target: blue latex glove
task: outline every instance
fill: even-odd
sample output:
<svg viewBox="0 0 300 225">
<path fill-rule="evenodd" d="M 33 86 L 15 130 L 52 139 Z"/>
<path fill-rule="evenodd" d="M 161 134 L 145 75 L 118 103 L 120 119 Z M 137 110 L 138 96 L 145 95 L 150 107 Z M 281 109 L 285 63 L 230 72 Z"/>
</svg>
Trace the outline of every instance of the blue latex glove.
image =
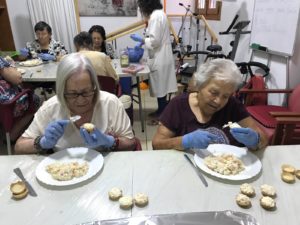
<svg viewBox="0 0 300 225">
<path fill-rule="evenodd" d="M 209 144 L 214 142 L 214 141 L 218 139 L 218 136 L 215 135 L 207 131 L 202 130 L 198 129 L 199 130 L 194 131 L 183 136 L 182 141 L 182 146 L 186 149 L 194 148 L 203 149 L 207 148 Z"/>
<path fill-rule="evenodd" d="M 41 53 L 37 55 L 39 56 L 38 57 L 45 61 L 55 60 L 55 56 L 47 53 Z"/>
<path fill-rule="evenodd" d="M 130 37 L 132 39 L 135 41 L 139 42 L 144 43 L 143 37 L 138 34 L 131 34 Z"/>
<path fill-rule="evenodd" d="M 23 49 L 20 49 L 20 54 L 23 56 L 28 57 L 29 55 L 29 49 L 25 48 L 21 48 Z"/>
<path fill-rule="evenodd" d="M 82 128 L 80 128 L 80 133 L 86 145 L 91 148 L 98 148 L 96 147 L 108 148 L 112 147 L 115 141 L 115 139 L 113 136 L 104 134 L 96 128 L 94 130 L 92 133 L 89 133 L 86 129 Z"/>
<path fill-rule="evenodd" d="M 138 42 L 135 46 L 135 48 L 141 48 L 141 46 L 145 43 L 141 42 Z"/>
<path fill-rule="evenodd" d="M 233 128 L 229 130 L 231 131 L 230 132 L 235 139 L 239 142 L 243 144 L 247 147 L 252 148 L 256 148 L 259 142 L 259 135 L 257 132 L 250 128 Z"/>
<path fill-rule="evenodd" d="M 41 138 L 40 143 L 41 147 L 44 149 L 50 149 L 54 147 L 59 139 L 61 138 L 64 132 L 66 125 L 71 121 L 69 120 L 56 120 L 58 121 L 51 122 L 46 128 L 44 136 Z"/>
</svg>

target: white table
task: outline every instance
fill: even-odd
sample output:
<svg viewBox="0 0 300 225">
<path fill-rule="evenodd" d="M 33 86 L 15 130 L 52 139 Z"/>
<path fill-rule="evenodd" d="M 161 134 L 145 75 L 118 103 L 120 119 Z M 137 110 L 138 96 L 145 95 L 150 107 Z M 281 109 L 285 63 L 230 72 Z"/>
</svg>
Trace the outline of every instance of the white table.
<svg viewBox="0 0 300 225">
<path fill-rule="evenodd" d="M 288 184 L 281 181 L 280 176 L 281 165 L 286 162 L 300 168 L 300 145 L 296 146 L 272 146 L 257 154 L 261 159 L 263 166 L 262 174 L 255 180 L 251 181 L 256 190 L 256 196 L 252 200 L 252 207 L 244 210 L 235 204 L 235 197 L 239 190 L 240 183 L 225 182 L 206 175 L 209 187 L 205 188 L 193 169 L 183 156 L 183 152 L 173 151 L 156 151 L 122 152 L 112 153 L 105 157 L 104 169 L 92 180 L 75 188 L 66 190 L 60 190 L 42 186 L 35 179 L 34 170 L 43 157 L 34 155 L 18 156 L 0 156 L 0 169 L 1 173 L 0 188 L 0 212 L 1 224 L 19 225 L 40 224 L 46 225 L 69 224 L 74 224 L 98 220 L 147 215 L 192 212 L 233 210 L 249 214 L 256 218 L 259 223 L 268 225 L 299 224 L 300 218 L 299 210 L 300 206 L 300 179 L 293 184 Z M 149 204 L 144 208 L 135 207 L 128 211 L 120 210 L 118 203 L 108 200 L 107 192 L 112 186 L 117 186 L 123 189 L 124 194 L 132 195 L 138 192 L 143 192 L 149 195 Z M 17 179 L 12 170 L 16 167 L 20 167 L 38 194 L 38 197 L 27 196 L 24 200 L 16 201 L 12 199 L 9 189 L 9 184 Z M 261 208 L 259 204 L 260 193 L 259 186 L 265 183 L 275 186 L 278 195 L 276 199 L 277 207 L 276 211 L 267 211 Z"/>
<path fill-rule="evenodd" d="M 18 66 L 18 67 L 26 70 L 26 73 L 22 75 L 23 82 L 51 82 L 55 83 L 56 81 L 56 72 L 58 64 L 58 62 L 56 62 L 50 61 L 50 62 L 42 64 L 42 65 L 31 67 Z M 144 65 L 144 69 L 140 71 L 135 74 L 124 73 L 120 65 L 120 60 L 118 59 L 114 59 L 111 63 L 119 77 L 127 77 L 136 78 L 137 86 L 137 100 L 134 101 L 139 104 L 139 114 L 141 122 L 141 128 L 143 133 L 145 125 L 144 122 L 144 118 L 142 106 L 141 93 L 139 84 L 140 82 L 140 78 L 141 76 L 145 76 L 150 74 L 150 70 L 148 66 L 146 64 Z"/>
<path fill-rule="evenodd" d="M 16 67 L 26 70 L 25 74 L 22 75 L 22 78 L 23 82 L 55 82 L 56 80 L 56 72 L 58 64 L 59 63 L 51 61 L 46 63 L 45 63 L 38 66 L 29 67 L 19 66 L 19 65 Z"/>
</svg>

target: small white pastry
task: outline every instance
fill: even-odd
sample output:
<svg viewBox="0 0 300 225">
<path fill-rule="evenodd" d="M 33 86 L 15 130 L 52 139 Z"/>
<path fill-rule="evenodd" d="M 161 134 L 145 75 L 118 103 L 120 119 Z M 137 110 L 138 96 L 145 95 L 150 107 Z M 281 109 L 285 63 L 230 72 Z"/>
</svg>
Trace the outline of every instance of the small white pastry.
<svg viewBox="0 0 300 225">
<path fill-rule="evenodd" d="M 118 200 L 121 196 L 122 198 L 122 190 L 119 188 L 115 187 L 113 188 L 108 192 L 109 198 L 110 199 L 114 201 Z"/>
<path fill-rule="evenodd" d="M 124 196 L 119 199 L 120 208 L 124 209 L 128 210 L 126 209 L 131 209 L 133 205 L 133 198 L 130 196 Z"/>
<path fill-rule="evenodd" d="M 296 170 L 295 167 L 292 166 L 288 164 L 284 164 L 280 167 L 282 168 L 282 172 L 284 172 L 294 174 Z"/>
<path fill-rule="evenodd" d="M 249 197 L 243 194 L 238 194 L 236 197 L 236 202 L 240 207 L 245 208 L 250 208 L 252 204 L 251 205 L 251 201 Z"/>
<path fill-rule="evenodd" d="M 95 127 L 95 125 L 91 123 L 85 123 L 81 126 L 88 131 L 90 133 L 92 133 L 94 131 Z"/>
<path fill-rule="evenodd" d="M 134 201 L 136 206 L 143 207 L 147 205 L 148 203 L 148 196 L 142 193 L 137 193 L 134 197 Z"/>
<path fill-rule="evenodd" d="M 260 204 L 264 209 L 271 210 L 275 209 L 276 205 L 276 204 L 275 200 L 268 196 L 263 196 L 262 198 L 261 196 L 260 203 Z"/>
<path fill-rule="evenodd" d="M 275 197 L 276 195 L 276 191 L 274 187 L 270 185 L 264 184 L 262 185 L 261 186 L 261 192 L 263 196 Z"/>
<path fill-rule="evenodd" d="M 252 185 L 248 184 L 249 183 L 245 183 L 241 185 L 240 188 L 241 193 L 247 195 L 249 197 L 253 197 L 255 194 L 255 190 Z"/>
<path fill-rule="evenodd" d="M 281 177 L 282 180 L 287 183 L 294 183 L 296 179 L 295 180 L 295 175 L 291 173 L 286 172 L 282 172 Z"/>
</svg>

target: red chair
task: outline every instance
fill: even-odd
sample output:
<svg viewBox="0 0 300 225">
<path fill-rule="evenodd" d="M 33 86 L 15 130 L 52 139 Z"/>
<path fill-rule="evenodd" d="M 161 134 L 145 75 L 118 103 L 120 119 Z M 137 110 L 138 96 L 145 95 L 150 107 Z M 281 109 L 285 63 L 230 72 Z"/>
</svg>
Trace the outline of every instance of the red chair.
<svg viewBox="0 0 300 225">
<path fill-rule="evenodd" d="M 142 150 L 142 146 L 140 141 L 136 136 L 135 139 L 136 145 L 134 151 L 141 151 Z"/>
<path fill-rule="evenodd" d="M 116 95 L 116 96 L 120 97 L 122 92 L 121 91 L 121 87 L 118 82 L 114 78 L 107 76 L 105 76 L 97 75 L 98 82 L 100 86 L 100 89 Z"/>
<path fill-rule="evenodd" d="M 18 123 L 24 116 L 28 114 L 32 114 L 32 118 L 35 111 L 35 109 L 33 101 L 33 94 L 32 90 L 28 89 L 24 89 L 24 90 L 14 97 L 11 101 L 3 103 L 0 104 L 0 123 L 2 126 L 6 134 L 7 150 L 9 155 L 12 153 L 11 148 L 10 133 L 12 130 L 14 126 L 20 126 Z M 15 105 L 18 99 L 19 99 L 26 93 L 28 94 L 29 106 L 27 110 L 23 115 L 18 117 L 14 117 L 14 113 L 13 113 Z"/>
<path fill-rule="evenodd" d="M 246 106 L 247 110 L 253 118 L 257 121 L 260 128 L 265 132 L 269 139 L 269 144 L 300 144 L 300 88 L 300 84 L 293 90 L 279 89 L 274 89 L 256 90 L 252 89 L 248 90 L 242 89 L 239 91 L 242 93 L 250 94 L 257 93 L 281 93 L 290 94 L 288 101 L 287 107 L 271 105 L 260 105 Z"/>
</svg>

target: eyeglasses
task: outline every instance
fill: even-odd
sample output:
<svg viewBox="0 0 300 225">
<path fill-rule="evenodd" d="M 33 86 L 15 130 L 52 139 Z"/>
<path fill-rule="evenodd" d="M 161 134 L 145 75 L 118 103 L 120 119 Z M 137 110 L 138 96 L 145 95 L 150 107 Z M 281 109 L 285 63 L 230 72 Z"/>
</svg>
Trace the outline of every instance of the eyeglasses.
<svg viewBox="0 0 300 225">
<path fill-rule="evenodd" d="M 96 90 L 96 89 L 95 87 L 92 91 L 88 91 L 77 93 L 64 93 L 65 98 L 68 99 L 75 99 L 79 97 L 80 96 L 81 96 L 85 98 L 93 96 Z"/>
</svg>

